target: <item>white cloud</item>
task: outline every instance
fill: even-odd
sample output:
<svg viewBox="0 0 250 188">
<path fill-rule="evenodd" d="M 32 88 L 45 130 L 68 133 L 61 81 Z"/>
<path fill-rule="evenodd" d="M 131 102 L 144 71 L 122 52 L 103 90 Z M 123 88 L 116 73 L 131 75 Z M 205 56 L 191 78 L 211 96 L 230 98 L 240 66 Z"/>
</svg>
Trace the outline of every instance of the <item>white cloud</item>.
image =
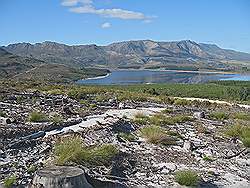
<svg viewBox="0 0 250 188">
<path fill-rule="evenodd" d="M 78 5 L 78 3 L 81 3 L 86 5 L 91 4 L 94 2 L 91 0 L 63 0 L 61 4 L 61 5 L 65 6 L 69 6 L 69 7 Z"/>
<path fill-rule="evenodd" d="M 152 19 L 147 19 L 142 22 L 144 23 L 151 23 L 152 21 Z"/>
<path fill-rule="evenodd" d="M 143 14 L 143 13 L 126 10 L 120 9 L 96 9 L 94 6 L 90 5 L 85 5 L 85 6 L 70 8 L 70 11 L 76 13 L 83 13 L 96 14 L 101 16 L 113 18 L 127 19 L 131 19 L 144 20 L 148 18 Z"/>
<path fill-rule="evenodd" d="M 105 29 L 106 28 L 110 28 L 111 27 L 111 23 L 107 22 L 104 23 L 100 26 Z"/>
<path fill-rule="evenodd" d="M 93 4 L 93 0 L 63 0 L 62 3 L 63 6 L 68 6 L 72 8 L 68 9 L 72 12 L 76 13 L 87 14 L 94 14 L 99 15 L 104 17 L 115 18 L 123 19 L 127 20 L 131 19 L 138 20 L 143 20 L 147 23 L 154 17 L 149 17 L 140 12 L 131 11 L 118 8 L 108 9 L 97 9 Z"/>
</svg>

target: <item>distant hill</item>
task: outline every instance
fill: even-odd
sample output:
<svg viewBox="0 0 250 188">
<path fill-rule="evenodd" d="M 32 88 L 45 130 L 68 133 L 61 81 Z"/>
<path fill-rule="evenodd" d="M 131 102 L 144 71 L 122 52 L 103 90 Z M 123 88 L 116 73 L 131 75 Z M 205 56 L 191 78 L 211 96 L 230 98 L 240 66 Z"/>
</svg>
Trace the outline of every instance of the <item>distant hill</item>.
<svg viewBox="0 0 250 188">
<path fill-rule="evenodd" d="M 43 61 L 27 57 L 22 57 L 15 55 L 12 54 L 1 48 L 0 49 L 0 78 L 8 78 L 20 73 L 24 72 L 33 68 L 44 62 Z"/>
<path fill-rule="evenodd" d="M 208 44 L 198 43 L 188 40 L 169 42 L 157 42 L 149 40 L 141 40 L 137 41 L 130 41 L 114 43 L 106 46 L 88 45 L 80 45 L 70 46 L 53 42 L 46 42 L 33 44 L 23 43 L 12 44 L 2 48 L 7 51 L 14 54 L 25 57 L 30 57 L 45 61 L 49 63 L 57 63 L 69 65 L 73 67 L 90 67 L 121 68 L 143 68 L 192 67 L 200 69 L 211 69 L 232 70 L 239 69 L 240 65 L 232 63 L 234 61 L 250 62 L 250 54 L 236 51 L 223 49 L 214 44 Z"/>
<path fill-rule="evenodd" d="M 16 55 L 14 55 L 1 48 L 0 49 L 0 78 L 6 78 L 28 80 L 44 81 L 63 82 L 68 82 L 88 77 L 92 77 L 105 75 L 109 72 L 106 70 L 101 70 L 92 68 L 88 69 L 84 68 L 80 69 L 61 64 L 53 63 L 47 63 L 44 61 L 36 59 L 32 57 L 23 57 Z"/>
</svg>

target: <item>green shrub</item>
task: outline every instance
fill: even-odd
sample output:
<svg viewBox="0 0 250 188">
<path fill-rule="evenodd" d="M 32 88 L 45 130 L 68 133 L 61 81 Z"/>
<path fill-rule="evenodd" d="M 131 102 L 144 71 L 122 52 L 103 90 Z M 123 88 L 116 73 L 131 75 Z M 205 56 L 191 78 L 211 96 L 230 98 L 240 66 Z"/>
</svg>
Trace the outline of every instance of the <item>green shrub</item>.
<svg viewBox="0 0 250 188">
<path fill-rule="evenodd" d="M 120 133 L 119 132 L 118 137 L 120 137 L 128 141 L 135 141 L 136 140 L 136 136 L 134 134 L 128 133 Z"/>
<path fill-rule="evenodd" d="M 225 120 L 229 118 L 229 115 L 227 113 L 223 112 L 214 112 L 210 114 L 209 117 L 213 119 L 220 120 Z"/>
<path fill-rule="evenodd" d="M 118 150 L 112 145 L 104 145 L 100 146 L 88 147 L 84 146 L 80 137 L 75 137 L 73 138 L 68 138 L 63 140 L 55 145 L 56 164 L 61 165 L 65 165 L 73 162 L 74 163 L 82 165 L 108 165 L 111 161 L 111 160 L 118 152 Z"/>
<path fill-rule="evenodd" d="M 135 124 L 136 123 L 142 125 L 146 125 L 149 121 L 150 118 L 147 116 L 141 113 L 137 113 L 134 118 L 133 120 Z"/>
<path fill-rule="evenodd" d="M 248 113 L 241 112 L 233 114 L 233 118 L 236 119 L 248 121 L 250 121 L 250 114 Z"/>
<path fill-rule="evenodd" d="M 49 119 L 55 124 L 59 124 L 63 122 L 63 119 L 61 115 L 59 114 L 55 114 L 54 116 Z"/>
<path fill-rule="evenodd" d="M 174 100 L 174 104 L 176 105 L 185 106 L 192 104 L 191 103 L 189 100 L 181 99 L 178 98 Z"/>
<path fill-rule="evenodd" d="M 173 112 L 173 109 L 165 109 L 160 112 L 164 114 L 169 114 Z"/>
<path fill-rule="evenodd" d="M 192 119 L 191 117 L 184 115 L 168 116 L 165 115 L 161 113 L 153 115 L 150 119 L 150 121 L 153 125 L 162 126 L 168 125 L 172 125 L 176 123 L 182 123 L 187 121 L 191 121 Z"/>
<path fill-rule="evenodd" d="M 89 105 L 90 110 L 91 109 L 93 109 L 97 108 L 97 104 L 92 103 L 92 104 Z"/>
<path fill-rule="evenodd" d="M 27 171 L 29 174 L 34 173 L 37 169 L 37 167 L 33 165 L 29 166 L 29 168 L 27 170 Z"/>
<path fill-rule="evenodd" d="M 250 127 L 246 125 L 243 125 L 238 124 L 230 126 L 226 129 L 225 134 L 231 137 L 238 138 L 241 140 L 245 147 L 250 147 Z"/>
<path fill-rule="evenodd" d="M 207 155 L 203 157 L 204 162 L 205 161 L 209 161 L 210 162 L 215 160 L 210 156 L 207 156 Z"/>
<path fill-rule="evenodd" d="M 32 112 L 29 116 L 29 121 L 32 122 L 44 122 L 48 121 L 48 117 L 43 113 L 39 112 Z"/>
<path fill-rule="evenodd" d="M 181 170 L 183 171 L 178 171 L 175 176 L 176 180 L 180 185 L 193 186 L 197 185 L 198 181 L 199 181 L 198 174 L 195 172 L 191 170 Z"/>
<path fill-rule="evenodd" d="M 0 110 L 0 117 L 6 117 L 7 116 L 6 113 Z"/>
<path fill-rule="evenodd" d="M 149 127 L 145 127 L 140 130 L 142 136 L 146 139 L 147 139 L 148 142 L 155 144 L 163 144 L 164 140 L 167 141 L 168 136 L 163 128 L 162 128 L 158 126 L 147 126 Z"/>
<path fill-rule="evenodd" d="M 16 177 L 14 176 L 12 176 L 4 180 L 4 185 L 6 188 L 10 188 L 15 185 L 13 184 L 16 184 Z"/>
<path fill-rule="evenodd" d="M 117 97 L 118 101 L 133 101 L 144 102 L 149 100 L 150 99 L 150 95 L 143 93 L 133 92 L 129 92 L 125 91 L 127 92 L 122 92 L 117 94 Z"/>
</svg>

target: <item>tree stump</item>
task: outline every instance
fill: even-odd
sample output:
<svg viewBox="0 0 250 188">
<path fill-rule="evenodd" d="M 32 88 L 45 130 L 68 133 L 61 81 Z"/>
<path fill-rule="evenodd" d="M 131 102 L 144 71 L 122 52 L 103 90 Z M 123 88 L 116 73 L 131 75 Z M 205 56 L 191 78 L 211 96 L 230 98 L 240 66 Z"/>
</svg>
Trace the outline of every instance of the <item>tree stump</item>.
<svg viewBox="0 0 250 188">
<path fill-rule="evenodd" d="M 55 166 L 51 167 L 45 168 L 44 169 L 37 171 L 33 179 L 31 188 L 93 188 L 87 181 L 85 176 L 85 172 L 81 169 L 76 167 L 60 166 Z"/>
</svg>

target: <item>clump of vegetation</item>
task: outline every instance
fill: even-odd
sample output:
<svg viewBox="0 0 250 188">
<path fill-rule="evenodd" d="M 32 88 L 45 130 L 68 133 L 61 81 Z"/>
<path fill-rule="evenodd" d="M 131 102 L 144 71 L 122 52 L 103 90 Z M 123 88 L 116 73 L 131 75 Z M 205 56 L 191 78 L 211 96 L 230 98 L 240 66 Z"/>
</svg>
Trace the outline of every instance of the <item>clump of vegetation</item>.
<svg viewBox="0 0 250 188">
<path fill-rule="evenodd" d="M 133 122 L 141 125 L 146 125 L 149 121 L 150 117 L 149 119 L 149 116 L 147 116 L 142 113 L 137 113 L 135 116 L 133 121 L 135 121 Z"/>
<path fill-rule="evenodd" d="M 205 155 L 203 158 L 204 161 L 208 161 L 211 162 L 215 160 L 210 156 L 206 155 Z"/>
<path fill-rule="evenodd" d="M 178 98 L 174 100 L 174 103 L 175 105 L 186 106 L 191 104 L 191 102 L 187 100 L 183 99 L 180 99 Z"/>
<path fill-rule="evenodd" d="M 154 144 L 171 145 L 176 144 L 176 139 L 169 137 L 164 129 L 158 126 L 147 126 L 149 127 L 145 127 L 140 130 L 142 136 L 149 142 Z"/>
<path fill-rule="evenodd" d="M 8 177 L 8 178 L 4 180 L 4 185 L 6 188 L 10 188 L 14 186 L 16 183 L 16 176 L 12 176 Z"/>
<path fill-rule="evenodd" d="M 117 93 L 117 97 L 118 101 L 133 101 L 144 102 L 149 100 L 150 99 L 150 95 L 145 93 L 131 92 L 125 91 L 127 92 L 123 92 Z"/>
<path fill-rule="evenodd" d="M 29 168 L 27 170 L 27 171 L 29 174 L 34 173 L 37 169 L 37 167 L 33 165 L 29 166 Z"/>
<path fill-rule="evenodd" d="M 170 137 L 171 136 L 183 139 L 183 136 L 181 135 L 176 131 L 167 131 L 167 133 Z"/>
<path fill-rule="evenodd" d="M 180 171 L 176 172 L 176 173 L 175 177 L 177 182 L 181 185 L 189 186 L 193 186 L 197 185 L 197 184 L 199 180 L 198 174 L 195 172 L 191 170 L 184 170 Z"/>
<path fill-rule="evenodd" d="M 134 134 L 130 133 L 120 133 L 119 132 L 118 137 L 120 137 L 126 140 L 132 142 L 130 141 L 135 141 L 136 140 L 136 136 Z"/>
<path fill-rule="evenodd" d="M 44 122 L 48 121 L 49 118 L 46 116 L 46 114 L 39 112 L 32 112 L 29 116 L 29 121 L 32 122 Z"/>
<path fill-rule="evenodd" d="M 250 147 L 250 127 L 248 125 L 244 125 L 236 124 L 231 126 L 230 126 L 226 129 L 225 134 L 231 137 L 235 138 L 239 138 L 241 140 L 245 147 Z"/>
<path fill-rule="evenodd" d="M 173 112 L 173 109 L 165 109 L 160 112 L 164 114 L 169 114 Z"/>
<path fill-rule="evenodd" d="M 233 113 L 233 118 L 236 119 L 247 121 L 250 121 L 250 114 L 249 113 L 239 112 L 234 114 Z"/>
<path fill-rule="evenodd" d="M 6 117 L 7 116 L 6 113 L 0 110 L 0 117 Z"/>
<path fill-rule="evenodd" d="M 59 114 L 55 114 L 54 116 L 49 119 L 55 124 L 59 124 L 63 122 L 63 119 L 61 115 Z"/>
<path fill-rule="evenodd" d="M 109 165 L 113 157 L 117 154 L 118 154 L 118 150 L 112 145 L 104 145 L 100 146 L 88 147 L 84 146 L 80 137 L 74 137 L 72 138 L 67 138 L 56 144 L 55 148 L 56 162 L 59 165 L 65 165 L 70 163 L 74 163 L 84 165 Z"/>
<path fill-rule="evenodd" d="M 210 118 L 218 120 L 225 120 L 229 118 L 229 114 L 228 114 L 224 112 L 212 112 L 209 116 Z"/>
<path fill-rule="evenodd" d="M 97 104 L 92 103 L 92 104 L 89 105 L 90 110 L 91 109 L 93 109 L 97 108 Z"/>
<path fill-rule="evenodd" d="M 176 123 L 182 123 L 187 121 L 191 121 L 192 119 L 191 117 L 184 115 L 168 116 L 165 115 L 161 113 L 153 115 L 150 119 L 150 121 L 153 125 L 162 126 L 168 125 L 172 125 Z"/>
</svg>

